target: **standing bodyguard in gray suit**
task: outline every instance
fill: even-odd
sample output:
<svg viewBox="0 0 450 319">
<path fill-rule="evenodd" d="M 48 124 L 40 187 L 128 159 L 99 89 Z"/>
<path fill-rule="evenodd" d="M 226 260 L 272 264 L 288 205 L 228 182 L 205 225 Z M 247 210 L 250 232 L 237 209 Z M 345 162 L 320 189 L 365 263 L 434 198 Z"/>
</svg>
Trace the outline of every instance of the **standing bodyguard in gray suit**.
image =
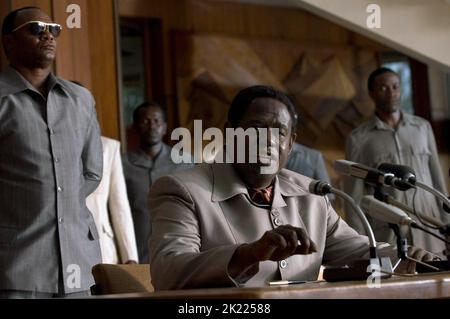
<svg viewBox="0 0 450 319">
<path fill-rule="evenodd" d="M 85 204 L 86 196 L 95 190 L 101 180 L 102 168 L 102 148 L 93 97 L 86 89 L 52 75 L 51 69 L 56 53 L 56 40 L 61 30 L 60 26 L 52 22 L 47 14 L 35 7 L 26 7 L 10 13 L 2 23 L 2 43 L 11 65 L 0 76 L 0 298 L 38 298 L 84 296 L 89 294 L 89 288 L 93 283 L 91 267 L 101 261 L 98 236 L 93 218 Z"/>
</svg>

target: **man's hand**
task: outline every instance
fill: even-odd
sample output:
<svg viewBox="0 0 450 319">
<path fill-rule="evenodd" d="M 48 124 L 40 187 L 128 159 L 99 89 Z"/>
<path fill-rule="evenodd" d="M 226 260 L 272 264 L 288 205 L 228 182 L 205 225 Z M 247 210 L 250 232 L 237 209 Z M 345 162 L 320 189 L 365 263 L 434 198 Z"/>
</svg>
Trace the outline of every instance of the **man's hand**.
<svg viewBox="0 0 450 319">
<path fill-rule="evenodd" d="M 284 225 L 267 232 L 258 240 L 252 243 L 245 244 L 237 248 L 229 264 L 229 274 L 235 278 L 253 266 L 257 266 L 259 262 L 267 260 L 280 261 L 296 254 L 300 254 L 305 255 L 317 252 L 316 244 L 311 240 L 304 229 L 288 225 Z"/>
<path fill-rule="evenodd" d="M 432 254 L 432 253 L 420 248 L 412 246 L 411 245 L 408 249 L 408 256 L 414 259 L 424 262 L 431 261 L 437 257 L 436 255 Z M 415 272 L 416 266 L 416 262 L 415 262 L 411 260 L 405 260 L 400 263 L 401 264 L 397 267 L 396 272 L 401 273 L 407 273 L 414 274 Z"/>
<path fill-rule="evenodd" d="M 248 245 L 249 253 L 252 255 L 255 262 L 269 260 L 276 261 L 280 261 L 296 254 L 301 254 L 305 255 L 317 252 L 317 248 L 314 242 L 309 237 L 304 229 L 288 225 L 284 225 L 267 232 L 259 240 Z"/>
</svg>

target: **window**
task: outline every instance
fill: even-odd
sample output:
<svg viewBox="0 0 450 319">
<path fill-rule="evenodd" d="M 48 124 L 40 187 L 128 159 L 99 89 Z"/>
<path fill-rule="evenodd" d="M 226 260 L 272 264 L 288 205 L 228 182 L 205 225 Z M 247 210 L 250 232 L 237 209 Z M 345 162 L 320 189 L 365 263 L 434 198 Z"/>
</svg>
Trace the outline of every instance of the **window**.
<svg viewBox="0 0 450 319">
<path fill-rule="evenodd" d="M 120 19 L 120 39 L 121 55 L 122 77 L 122 94 L 123 98 L 122 109 L 123 122 L 126 130 L 126 141 L 127 149 L 133 149 L 138 144 L 138 137 L 132 126 L 133 118 L 133 113 L 136 107 L 145 101 L 154 101 L 165 107 L 164 84 L 163 53 L 162 48 L 162 22 L 158 19 L 134 18 L 123 18 Z"/>
<path fill-rule="evenodd" d="M 145 100 L 147 96 L 146 79 L 143 46 L 144 48 L 143 29 L 136 26 L 122 24 L 120 32 L 122 73 L 123 104 L 123 108 L 122 112 L 124 117 L 124 122 L 127 127 L 132 123 L 134 109 Z"/>
<path fill-rule="evenodd" d="M 389 68 L 399 74 L 401 81 L 401 90 L 402 94 L 401 107 L 402 111 L 411 114 L 415 114 L 415 111 L 413 102 L 412 81 L 412 77 L 410 64 L 408 58 L 400 55 L 392 54 L 387 55 L 382 55 L 382 66 Z"/>
</svg>

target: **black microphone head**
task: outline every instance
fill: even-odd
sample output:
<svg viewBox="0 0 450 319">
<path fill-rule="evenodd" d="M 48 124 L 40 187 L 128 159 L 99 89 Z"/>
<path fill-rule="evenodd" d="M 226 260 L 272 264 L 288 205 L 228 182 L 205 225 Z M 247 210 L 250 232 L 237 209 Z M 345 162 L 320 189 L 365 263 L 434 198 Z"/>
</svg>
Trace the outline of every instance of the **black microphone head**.
<svg viewBox="0 0 450 319">
<path fill-rule="evenodd" d="M 313 180 L 309 185 L 309 189 L 310 193 L 322 196 L 326 195 L 330 193 L 331 193 L 331 188 L 332 188 L 330 184 L 326 182 L 317 180 Z"/>
<path fill-rule="evenodd" d="M 415 185 L 416 179 L 415 173 L 413 169 L 407 166 L 388 163 L 383 163 L 378 166 L 379 171 L 380 170 L 386 173 L 390 173 L 395 175 L 395 177 L 400 178 L 402 181 Z"/>
</svg>

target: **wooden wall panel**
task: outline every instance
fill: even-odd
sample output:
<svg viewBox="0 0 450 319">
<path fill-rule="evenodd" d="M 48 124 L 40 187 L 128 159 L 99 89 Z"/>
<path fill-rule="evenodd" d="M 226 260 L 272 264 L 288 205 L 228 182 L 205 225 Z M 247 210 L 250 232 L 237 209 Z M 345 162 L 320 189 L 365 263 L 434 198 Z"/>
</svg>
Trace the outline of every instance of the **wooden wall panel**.
<svg viewBox="0 0 450 319">
<path fill-rule="evenodd" d="M 161 20 L 163 28 L 164 72 L 165 98 L 169 112 L 169 120 L 173 119 L 171 114 L 176 114 L 176 92 L 174 77 L 172 31 L 176 30 L 202 34 L 218 34 L 248 38 L 268 38 L 311 43 L 312 42 L 335 45 L 347 45 L 352 44 L 359 47 L 381 51 L 387 49 L 370 40 L 349 31 L 324 19 L 299 9 L 243 4 L 230 2 L 199 0 L 118 0 L 120 17 L 156 18 Z M 169 123 L 169 129 L 181 124 L 175 121 Z"/>
<path fill-rule="evenodd" d="M 22 7 L 31 6 L 35 6 L 40 8 L 50 16 L 52 16 L 52 11 L 51 0 L 11 0 L 11 10 L 14 10 Z"/>
<path fill-rule="evenodd" d="M 2 23 L 4 18 L 10 10 L 10 1 L 8 0 L 0 0 L 0 20 Z M 0 71 L 1 71 L 5 68 L 8 63 L 6 57 L 4 53 L 3 47 L 0 43 L 1 50 L 0 51 Z"/>
<path fill-rule="evenodd" d="M 91 67 L 90 54 L 89 29 L 87 0 L 58 0 L 53 1 L 54 21 L 64 26 L 61 35 L 58 39 L 58 52 L 55 69 L 57 75 L 65 79 L 77 81 L 90 90 L 92 90 Z M 68 29 L 66 21 L 69 14 L 66 11 L 67 6 L 72 3 L 77 4 L 81 7 L 81 28 L 76 28 Z"/>
<path fill-rule="evenodd" d="M 117 139 L 120 139 L 120 126 L 119 124 L 120 114 L 118 88 L 117 65 L 115 23 L 115 14 L 113 1 L 109 0 L 94 1 L 88 0 L 88 13 L 89 26 L 88 33 L 90 49 L 90 66 L 92 81 L 92 90 L 97 102 L 97 109 L 103 135 Z"/>
</svg>

